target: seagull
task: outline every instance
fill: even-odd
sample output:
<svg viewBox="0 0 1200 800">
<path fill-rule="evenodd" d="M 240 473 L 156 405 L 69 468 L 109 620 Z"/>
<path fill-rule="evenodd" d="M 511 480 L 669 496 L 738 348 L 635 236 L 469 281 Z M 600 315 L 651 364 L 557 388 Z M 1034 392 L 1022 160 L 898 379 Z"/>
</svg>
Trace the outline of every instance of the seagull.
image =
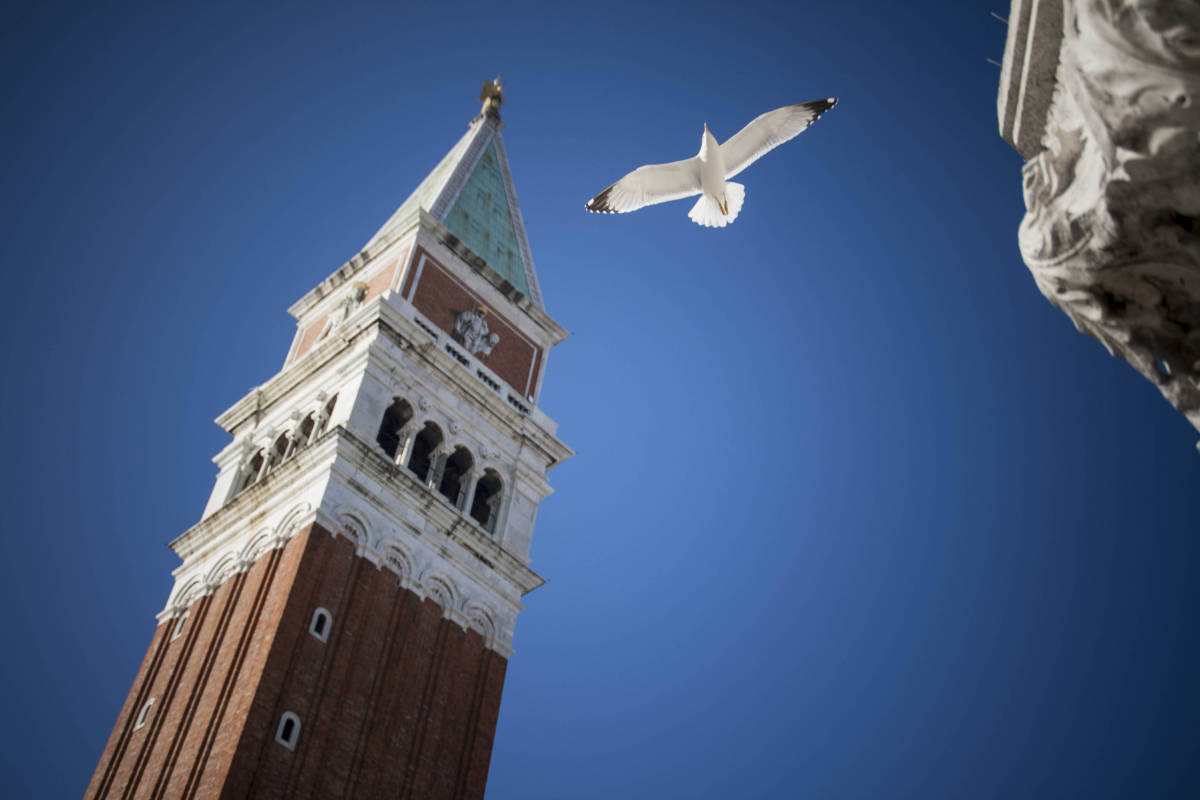
<svg viewBox="0 0 1200 800">
<path fill-rule="evenodd" d="M 838 102 L 836 98 L 826 98 L 783 107 L 760 115 L 727 141 L 719 145 L 705 122 L 700 151 L 696 156 L 682 161 L 641 166 L 595 196 L 585 206 L 590 211 L 604 213 L 626 213 L 646 206 L 697 195 L 701 196 L 687 216 L 698 224 L 709 227 L 723 227 L 734 221 L 740 212 L 745 196 L 745 186 L 729 181 L 766 153 L 801 133 Z"/>
</svg>

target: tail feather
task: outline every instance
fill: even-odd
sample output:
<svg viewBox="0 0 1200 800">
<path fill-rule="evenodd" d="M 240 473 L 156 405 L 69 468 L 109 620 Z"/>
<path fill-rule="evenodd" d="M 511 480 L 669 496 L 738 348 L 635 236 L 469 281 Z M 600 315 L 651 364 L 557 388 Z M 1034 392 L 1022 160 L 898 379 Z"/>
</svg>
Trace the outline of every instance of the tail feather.
<svg viewBox="0 0 1200 800">
<path fill-rule="evenodd" d="M 722 213 L 721 206 L 715 197 L 703 192 L 700 197 L 688 214 L 689 218 L 699 225 L 709 227 L 723 227 L 734 221 L 740 212 L 745 198 L 745 187 L 741 184 L 733 182 L 726 182 L 725 187 L 724 198 L 726 211 Z"/>
</svg>

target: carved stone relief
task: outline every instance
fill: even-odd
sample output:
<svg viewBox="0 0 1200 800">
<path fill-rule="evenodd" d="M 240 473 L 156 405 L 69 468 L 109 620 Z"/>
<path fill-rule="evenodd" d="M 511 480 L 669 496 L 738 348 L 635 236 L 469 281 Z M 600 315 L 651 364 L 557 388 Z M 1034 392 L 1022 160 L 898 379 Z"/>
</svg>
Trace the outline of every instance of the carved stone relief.
<svg viewBox="0 0 1200 800">
<path fill-rule="evenodd" d="M 1166 398 L 1200 430 L 1200 4 L 1190 0 L 1063 0 L 1060 53 L 1041 148 L 1024 166 L 1024 190 L 1027 212 L 1019 230 L 1019 246 L 1041 292 L 1082 330 L 1155 383 Z M 1014 13 L 1029 13 L 1027 0 L 1013 2 Z"/>
<path fill-rule="evenodd" d="M 486 320 L 487 309 L 478 304 L 471 310 L 459 311 L 456 315 L 454 329 L 454 333 L 471 354 L 488 357 L 500 338 L 498 334 L 489 332 Z"/>
</svg>

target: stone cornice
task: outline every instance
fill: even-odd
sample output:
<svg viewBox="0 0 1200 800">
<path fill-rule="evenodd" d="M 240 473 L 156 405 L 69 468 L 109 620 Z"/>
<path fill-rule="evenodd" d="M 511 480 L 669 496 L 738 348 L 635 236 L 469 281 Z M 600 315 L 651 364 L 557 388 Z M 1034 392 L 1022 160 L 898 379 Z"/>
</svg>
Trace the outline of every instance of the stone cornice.
<svg viewBox="0 0 1200 800">
<path fill-rule="evenodd" d="M 1008 21 L 1008 31 L 1005 52 L 1001 70 L 1001 83 L 997 106 L 1001 136 L 1027 159 L 1042 150 L 1042 139 L 1054 89 L 1062 30 L 1063 0 L 1013 0 Z"/>
<path fill-rule="evenodd" d="M 371 243 L 288 308 L 288 313 L 297 320 L 317 305 L 373 262 L 390 248 L 392 244 L 410 233 L 419 220 L 416 209 L 412 214 L 407 216 L 393 232 L 385 239 Z"/>
<path fill-rule="evenodd" d="M 451 357 L 436 346 L 430 337 L 382 297 L 369 302 L 324 341 L 269 380 L 245 396 L 216 419 L 216 423 L 231 433 L 253 415 L 264 412 L 307 380 L 309 376 L 333 360 L 362 336 L 379 326 L 400 346 L 418 355 L 433 372 L 471 399 L 500 425 L 518 431 L 531 444 L 544 453 L 548 468 L 572 456 L 574 452 L 554 436 L 553 432 L 539 424 L 535 417 L 545 415 L 524 415 L 509 405 L 506 400 L 485 387 Z"/>
<path fill-rule="evenodd" d="M 221 547 L 223 535 L 229 531 L 254 527 L 257 519 L 269 514 L 269 504 L 274 496 L 279 496 L 278 485 L 296 481 L 309 472 L 317 473 L 317 465 L 331 460 L 337 452 L 336 428 L 326 432 L 309 446 L 275 468 L 268 477 L 239 493 L 216 511 L 193 526 L 169 543 L 170 547 L 185 563 Z"/>
<path fill-rule="evenodd" d="M 252 390 L 215 419 L 216 424 L 231 433 L 250 416 L 262 412 L 307 380 L 309 376 L 337 357 L 344 350 L 349 347 L 357 336 L 372 323 L 374 315 L 367 310 L 380 303 L 379 297 L 368 303 L 341 326 L 307 352 L 304 356 L 294 361 L 266 382 Z"/>
</svg>

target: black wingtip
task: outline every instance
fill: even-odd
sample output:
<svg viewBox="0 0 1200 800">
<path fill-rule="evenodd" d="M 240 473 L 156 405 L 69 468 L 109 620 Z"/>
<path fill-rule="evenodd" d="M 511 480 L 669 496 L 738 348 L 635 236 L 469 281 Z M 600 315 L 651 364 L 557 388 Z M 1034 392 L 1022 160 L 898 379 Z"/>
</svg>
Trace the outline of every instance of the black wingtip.
<svg viewBox="0 0 1200 800">
<path fill-rule="evenodd" d="M 590 200 L 584 207 L 589 211 L 600 213 L 616 213 L 616 209 L 609 205 L 608 200 L 612 190 L 610 186 Z"/>
<path fill-rule="evenodd" d="M 818 115 L 823 114 L 837 104 L 838 100 L 836 97 L 822 99 L 809 101 L 797 104 L 797 107 L 803 108 L 811 111 Z"/>
</svg>

